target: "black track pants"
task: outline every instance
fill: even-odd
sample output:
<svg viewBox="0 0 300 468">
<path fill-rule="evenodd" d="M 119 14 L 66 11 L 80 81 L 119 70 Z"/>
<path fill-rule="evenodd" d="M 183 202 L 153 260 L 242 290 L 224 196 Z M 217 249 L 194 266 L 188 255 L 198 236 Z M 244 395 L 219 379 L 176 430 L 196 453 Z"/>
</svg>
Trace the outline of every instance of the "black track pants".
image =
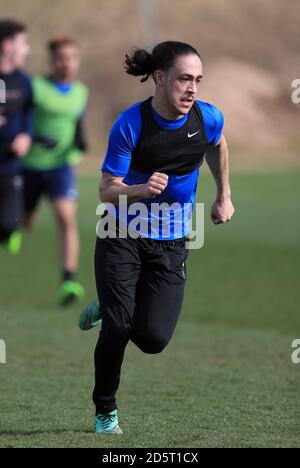
<svg viewBox="0 0 300 468">
<path fill-rule="evenodd" d="M 97 289 L 103 316 L 102 327 L 95 352 L 96 383 L 93 395 L 93 399 L 96 406 L 96 413 L 106 413 L 116 408 L 116 393 L 119 385 L 121 369 L 125 349 L 129 340 L 135 343 L 143 352 L 152 354 L 159 353 L 166 347 L 172 336 L 178 320 L 183 301 L 186 276 L 186 261 L 188 253 L 185 238 L 172 241 L 158 241 L 142 238 L 134 239 L 129 237 L 125 239 L 120 238 L 110 239 L 97 239 L 95 257 L 95 268 Z"/>
</svg>

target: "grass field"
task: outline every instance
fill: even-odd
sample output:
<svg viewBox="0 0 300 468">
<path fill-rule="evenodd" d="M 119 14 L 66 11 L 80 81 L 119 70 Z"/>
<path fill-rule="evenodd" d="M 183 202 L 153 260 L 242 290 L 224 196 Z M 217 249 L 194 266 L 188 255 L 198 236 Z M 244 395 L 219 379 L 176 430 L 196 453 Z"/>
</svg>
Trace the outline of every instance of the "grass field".
<svg viewBox="0 0 300 468">
<path fill-rule="evenodd" d="M 294 173 L 233 175 L 232 186 L 237 212 L 232 224 L 217 227 L 209 224 L 209 206 L 213 199 L 213 182 L 209 176 L 201 176 L 197 198 L 206 203 L 206 244 L 200 251 L 192 251 L 189 261 L 189 277 L 184 308 L 174 339 L 168 348 L 159 356 L 144 355 L 131 344 L 127 349 L 119 394 L 120 420 L 125 436 L 113 438 L 93 435 L 93 406 L 90 399 L 93 383 L 93 352 L 98 331 L 83 334 L 77 327 L 79 306 L 63 311 L 55 306 L 59 270 L 56 251 L 56 236 L 51 215 L 45 205 L 36 232 L 25 236 L 23 253 L 17 258 L 10 258 L 0 251 L 0 338 L 7 342 L 7 365 L 0 365 L 0 447 L 273 447 L 299 447 L 300 415 L 300 367 L 291 363 L 291 341 L 300 337 L 299 289 L 300 227 L 299 204 L 299 173 Z M 87 298 L 92 299 L 95 294 L 92 260 L 95 236 L 97 193 L 97 180 L 93 178 L 81 177 L 80 227 L 82 238 L 82 253 L 80 277 L 87 290 Z"/>
</svg>

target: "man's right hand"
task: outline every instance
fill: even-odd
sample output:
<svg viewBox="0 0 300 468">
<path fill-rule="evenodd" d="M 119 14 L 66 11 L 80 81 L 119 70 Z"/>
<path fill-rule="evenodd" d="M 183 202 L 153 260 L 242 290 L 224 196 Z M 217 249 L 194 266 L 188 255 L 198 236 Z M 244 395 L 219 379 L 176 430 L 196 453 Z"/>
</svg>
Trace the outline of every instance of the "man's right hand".
<svg viewBox="0 0 300 468">
<path fill-rule="evenodd" d="M 153 198 L 161 194 L 166 188 L 168 184 L 168 175 L 167 175 L 163 173 L 156 172 L 149 178 L 148 183 L 144 184 L 144 198 Z"/>
<path fill-rule="evenodd" d="M 100 198 L 103 203 L 111 203 L 115 205 L 118 205 L 120 201 L 120 195 L 126 195 L 128 203 L 138 202 L 145 199 L 152 199 L 156 196 L 160 195 L 166 188 L 168 183 L 168 176 L 162 173 L 156 172 L 149 178 L 148 182 L 144 184 L 128 185 L 123 182 L 124 176 L 116 176 L 105 171 L 102 176 L 100 187 Z"/>
</svg>

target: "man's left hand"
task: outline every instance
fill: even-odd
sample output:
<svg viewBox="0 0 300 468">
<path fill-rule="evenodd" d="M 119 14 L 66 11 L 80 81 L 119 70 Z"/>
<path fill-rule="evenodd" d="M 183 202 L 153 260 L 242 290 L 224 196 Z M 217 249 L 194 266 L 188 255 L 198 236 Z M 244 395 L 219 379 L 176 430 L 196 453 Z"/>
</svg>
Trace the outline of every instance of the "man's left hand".
<svg viewBox="0 0 300 468">
<path fill-rule="evenodd" d="M 214 224 L 222 224 L 230 221 L 232 218 L 235 211 L 232 202 L 230 198 L 229 198 L 225 200 L 216 200 L 212 207 L 211 212 L 211 218 Z"/>
</svg>

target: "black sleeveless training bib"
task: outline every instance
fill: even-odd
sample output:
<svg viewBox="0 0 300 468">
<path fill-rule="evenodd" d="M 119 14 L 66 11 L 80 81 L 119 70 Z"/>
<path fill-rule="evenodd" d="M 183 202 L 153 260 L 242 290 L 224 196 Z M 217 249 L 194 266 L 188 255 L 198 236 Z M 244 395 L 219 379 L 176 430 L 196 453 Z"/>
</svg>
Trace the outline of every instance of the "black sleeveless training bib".
<svg viewBox="0 0 300 468">
<path fill-rule="evenodd" d="M 156 122 L 153 116 L 151 106 L 152 97 L 141 103 L 142 128 L 140 137 L 137 146 L 133 152 L 131 162 L 130 168 L 146 173 L 163 172 L 167 174 L 182 175 L 190 173 L 203 164 L 204 155 L 209 146 L 205 130 L 203 118 L 201 111 L 197 103 L 194 103 L 188 115 L 188 118 L 185 124 L 177 130 L 170 130 L 161 128 Z"/>
</svg>

